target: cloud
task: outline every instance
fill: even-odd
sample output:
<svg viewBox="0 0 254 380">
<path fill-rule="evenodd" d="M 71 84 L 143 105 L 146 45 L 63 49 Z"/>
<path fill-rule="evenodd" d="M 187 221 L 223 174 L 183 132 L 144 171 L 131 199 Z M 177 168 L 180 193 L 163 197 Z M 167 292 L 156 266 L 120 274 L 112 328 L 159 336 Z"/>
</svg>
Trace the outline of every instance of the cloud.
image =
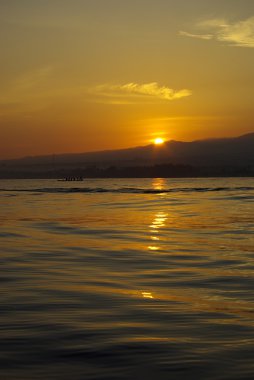
<svg viewBox="0 0 254 380">
<path fill-rule="evenodd" d="M 178 33 L 182 36 L 197 38 L 205 40 L 209 40 L 213 39 L 222 42 L 226 42 L 233 46 L 246 47 L 250 48 L 254 48 L 254 17 L 251 17 L 245 20 L 234 22 L 229 22 L 224 19 L 214 19 L 206 20 L 197 24 L 196 24 L 195 28 L 199 31 L 196 33 L 192 33 L 181 31 Z"/>
<path fill-rule="evenodd" d="M 180 30 L 179 35 L 189 37 L 196 38 L 200 39 L 209 40 L 213 39 L 213 35 L 211 34 L 202 34 L 204 35 L 190 33 L 182 31 L 181 32 Z"/>
<path fill-rule="evenodd" d="M 113 85 L 105 84 L 97 86 L 89 90 L 94 94 L 102 97 L 113 98 L 111 103 L 118 104 L 130 103 L 138 97 L 143 99 L 160 99 L 169 101 L 178 99 L 189 96 L 193 93 L 187 89 L 182 89 L 177 91 L 165 86 L 159 86 L 157 82 L 146 83 L 144 84 L 139 84 L 131 82 L 126 84 L 120 85 Z"/>
</svg>

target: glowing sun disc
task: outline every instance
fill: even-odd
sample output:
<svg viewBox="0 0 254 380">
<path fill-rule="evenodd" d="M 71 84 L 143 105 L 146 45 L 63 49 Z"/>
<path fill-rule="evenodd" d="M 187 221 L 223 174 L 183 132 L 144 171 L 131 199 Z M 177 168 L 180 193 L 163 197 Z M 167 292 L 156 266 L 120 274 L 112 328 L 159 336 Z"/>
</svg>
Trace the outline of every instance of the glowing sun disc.
<svg viewBox="0 0 254 380">
<path fill-rule="evenodd" d="M 154 139 L 154 144 L 156 145 L 160 145 L 164 143 L 164 139 L 157 137 L 159 138 Z"/>
</svg>

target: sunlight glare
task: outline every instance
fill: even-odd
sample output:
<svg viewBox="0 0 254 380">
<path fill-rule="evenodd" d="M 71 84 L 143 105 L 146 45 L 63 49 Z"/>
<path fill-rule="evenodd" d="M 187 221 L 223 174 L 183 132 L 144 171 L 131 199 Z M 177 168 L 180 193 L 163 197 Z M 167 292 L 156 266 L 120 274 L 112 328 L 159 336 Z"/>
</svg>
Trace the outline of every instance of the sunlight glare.
<svg viewBox="0 0 254 380">
<path fill-rule="evenodd" d="M 164 143 L 164 139 L 163 139 L 159 137 L 155 139 L 154 140 L 154 144 L 156 145 L 160 145 Z"/>
</svg>

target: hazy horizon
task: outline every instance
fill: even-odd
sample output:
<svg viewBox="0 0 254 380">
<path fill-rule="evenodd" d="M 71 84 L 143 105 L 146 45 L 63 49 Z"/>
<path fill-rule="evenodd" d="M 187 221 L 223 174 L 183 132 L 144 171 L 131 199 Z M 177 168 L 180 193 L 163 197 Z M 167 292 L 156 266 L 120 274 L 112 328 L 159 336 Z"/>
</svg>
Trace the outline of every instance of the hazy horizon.
<svg viewBox="0 0 254 380">
<path fill-rule="evenodd" d="M 89 150 L 77 152 L 60 152 L 56 154 L 54 152 L 46 154 L 38 155 L 29 155 L 17 157 L 4 158 L 0 158 L 0 161 L 16 160 L 37 157 L 51 156 L 78 155 L 93 153 L 113 152 L 115 151 L 130 150 L 140 148 L 144 148 L 150 146 L 157 145 L 152 141 L 147 144 L 138 146 L 129 146 L 122 148 L 109 149 L 93 150 Z M 163 145 L 172 142 L 186 143 L 205 142 L 220 140 L 228 140 L 235 139 L 254 134 L 254 131 L 250 131 L 242 135 L 218 137 L 207 137 L 203 139 L 185 140 L 176 140 L 172 139 L 163 141 L 163 142 L 160 148 L 160 146 L 156 146 L 157 151 L 158 150 L 163 149 Z"/>
</svg>

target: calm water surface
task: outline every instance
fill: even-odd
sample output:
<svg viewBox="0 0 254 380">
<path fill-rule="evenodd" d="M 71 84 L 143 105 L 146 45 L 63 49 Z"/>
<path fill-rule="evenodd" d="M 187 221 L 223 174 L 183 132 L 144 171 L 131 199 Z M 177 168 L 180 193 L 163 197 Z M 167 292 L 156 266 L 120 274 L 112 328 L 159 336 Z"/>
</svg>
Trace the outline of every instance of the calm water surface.
<svg viewBox="0 0 254 380">
<path fill-rule="evenodd" d="M 82 182 L 59 182 L 52 180 L 0 181 L 1 266 L 0 287 L 0 378 L 4 380 L 107 379 L 117 380 L 154 379 L 254 379 L 254 179 L 182 179 L 89 180 Z"/>
</svg>

